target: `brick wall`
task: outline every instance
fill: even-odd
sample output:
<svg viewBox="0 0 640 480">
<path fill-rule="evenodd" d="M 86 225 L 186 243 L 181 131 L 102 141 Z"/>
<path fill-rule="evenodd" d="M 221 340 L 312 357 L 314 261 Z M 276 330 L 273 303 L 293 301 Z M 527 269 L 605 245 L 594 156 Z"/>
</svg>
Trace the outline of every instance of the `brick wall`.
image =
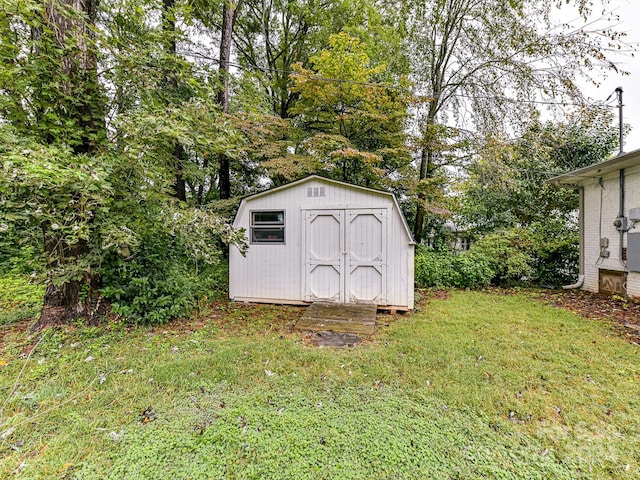
<svg viewBox="0 0 640 480">
<path fill-rule="evenodd" d="M 598 292 L 599 269 L 619 271 L 625 270 L 620 258 L 620 235 L 613 223 L 619 213 L 619 172 L 614 172 L 603 177 L 601 181 L 597 179 L 589 180 L 584 183 L 583 233 L 584 243 L 584 271 L 585 279 L 583 288 L 590 291 Z M 625 207 L 624 216 L 628 215 L 629 208 L 640 207 L 640 167 L 634 167 L 625 170 Z M 628 276 L 627 283 L 627 292 L 629 296 L 640 296 L 640 274 L 631 272 Z M 601 258 L 600 253 L 600 238 L 609 238 L 608 250 L 610 254 L 608 258 Z M 630 231 L 640 231 L 640 225 Z M 626 234 L 623 240 L 623 247 L 626 247 Z"/>
</svg>

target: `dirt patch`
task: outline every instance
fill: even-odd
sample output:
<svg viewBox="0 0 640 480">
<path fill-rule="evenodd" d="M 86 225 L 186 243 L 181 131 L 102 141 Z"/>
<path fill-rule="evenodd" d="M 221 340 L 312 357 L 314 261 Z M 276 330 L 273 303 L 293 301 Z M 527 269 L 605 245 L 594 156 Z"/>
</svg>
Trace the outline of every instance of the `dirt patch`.
<svg viewBox="0 0 640 480">
<path fill-rule="evenodd" d="M 415 302 L 415 311 L 418 312 L 423 311 L 429 302 L 433 300 L 446 300 L 449 295 L 449 290 L 443 289 L 424 289 L 420 288 L 416 289 Z"/>
<path fill-rule="evenodd" d="M 363 341 L 362 339 L 358 334 L 348 333 L 343 333 L 331 331 L 322 331 L 313 333 L 308 336 L 309 341 L 315 346 L 332 347 L 351 347 Z"/>
<path fill-rule="evenodd" d="M 33 320 L 25 320 L 17 322 L 9 324 L 0 326 L 0 352 L 4 352 L 7 346 L 7 342 L 13 342 L 13 338 L 19 336 L 28 330 L 31 326 Z M 27 354 L 33 346 L 33 345 L 30 345 Z M 34 340 L 34 345 L 35 345 L 36 340 Z"/>
<path fill-rule="evenodd" d="M 542 291 L 538 294 L 540 299 L 547 304 L 563 308 L 586 318 L 604 320 L 611 323 L 631 342 L 640 345 L 640 302 L 636 300 L 610 296 L 579 290 L 557 291 Z"/>
</svg>

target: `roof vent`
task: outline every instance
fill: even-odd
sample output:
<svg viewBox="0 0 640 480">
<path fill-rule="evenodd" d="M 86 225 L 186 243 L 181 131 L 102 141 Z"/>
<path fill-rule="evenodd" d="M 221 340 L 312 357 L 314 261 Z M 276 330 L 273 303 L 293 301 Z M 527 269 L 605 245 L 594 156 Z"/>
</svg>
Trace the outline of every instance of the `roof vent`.
<svg viewBox="0 0 640 480">
<path fill-rule="evenodd" d="M 324 185 L 319 187 L 307 187 L 307 197 L 324 197 L 325 195 L 325 189 Z"/>
</svg>

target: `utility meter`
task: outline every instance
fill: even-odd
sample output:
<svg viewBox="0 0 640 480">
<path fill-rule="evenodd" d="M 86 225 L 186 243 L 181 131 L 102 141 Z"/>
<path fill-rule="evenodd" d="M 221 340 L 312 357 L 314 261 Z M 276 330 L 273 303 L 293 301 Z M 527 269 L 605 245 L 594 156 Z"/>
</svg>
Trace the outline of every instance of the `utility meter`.
<svg viewBox="0 0 640 480">
<path fill-rule="evenodd" d="M 619 232 L 625 232 L 627 229 L 627 218 L 625 217 L 619 217 L 614 220 L 613 224 Z"/>
</svg>

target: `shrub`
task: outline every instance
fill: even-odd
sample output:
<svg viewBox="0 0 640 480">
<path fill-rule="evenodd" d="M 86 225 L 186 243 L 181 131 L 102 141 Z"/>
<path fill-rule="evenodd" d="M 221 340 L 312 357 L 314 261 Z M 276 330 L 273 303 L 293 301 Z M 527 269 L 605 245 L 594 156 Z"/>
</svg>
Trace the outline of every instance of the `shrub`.
<svg viewBox="0 0 640 480">
<path fill-rule="evenodd" d="M 450 251 L 440 251 L 421 246 L 416 250 L 415 267 L 415 280 L 417 286 L 427 288 L 455 287 L 460 288 L 478 288 L 489 284 L 502 285 L 513 285 L 524 280 L 539 285 L 556 287 L 574 281 L 578 272 L 579 251 L 577 233 L 564 223 L 550 224 L 534 225 L 531 230 L 519 228 L 489 234 L 474 243 L 469 251 L 454 256 Z"/>
<path fill-rule="evenodd" d="M 143 240 L 131 259 L 124 259 L 114 254 L 108 257 L 106 266 L 103 270 L 103 280 L 106 286 L 101 292 L 112 304 L 113 311 L 123 316 L 129 321 L 137 323 L 162 323 L 178 316 L 187 314 L 191 308 L 195 299 L 192 293 L 193 281 L 182 259 L 177 245 L 172 245 L 171 239 L 166 236 L 151 236 Z"/>
<path fill-rule="evenodd" d="M 34 273 L 41 273 L 44 268 L 42 253 L 38 251 L 38 246 L 37 239 L 32 238 L 33 232 L 23 228 L 19 229 L 12 223 L 7 224 L 0 222 L 0 271 L 4 273 L 11 273 L 17 275 L 30 275 Z M 41 233 L 37 229 L 36 234 Z"/>
<path fill-rule="evenodd" d="M 415 281 L 417 286 L 425 288 L 441 288 L 445 287 L 466 288 L 479 288 L 488 285 L 495 274 L 490 266 L 490 262 L 481 254 L 471 251 L 456 255 L 446 251 L 436 251 L 420 246 L 416 252 L 415 267 Z"/>
<path fill-rule="evenodd" d="M 172 319 L 190 314 L 196 306 L 197 301 L 205 295 L 226 289 L 226 271 L 224 266 L 209 264 L 198 265 L 188 253 L 184 244 L 176 237 L 166 233 L 143 237 L 131 258 L 125 259 L 115 253 L 110 256 L 103 270 L 104 287 L 101 292 L 111 303 L 114 312 L 124 317 L 129 322 L 147 324 L 165 323 Z"/>
<path fill-rule="evenodd" d="M 534 246 L 533 281 L 538 285 L 558 287 L 558 286 L 572 283 L 576 280 L 579 270 L 579 237 L 577 228 L 572 228 L 564 223 L 558 223 L 557 225 L 549 224 L 534 226 L 533 235 Z"/>
<path fill-rule="evenodd" d="M 460 280 L 456 286 L 467 288 L 478 288 L 488 286 L 491 282 L 495 274 L 490 262 L 485 256 L 480 253 L 472 251 L 468 251 L 463 254 L 457 255 L 453 257 L 453 266 L 459 272 Z"/>
<path fill-rule="evenodd" d="M 523 228 L 515 228 L 510 230 L 489 234 L 474 243 L 470 251 L 486 259 L 494 273 L 492 283 L 498 285 L 512 285 L 526 279 L 531 280 L 534 272 L 534 244 L 531 233 Z"/>
<path fill-rule="evenodd" d="M 27 276 L 12 274 L 4 274 L 0 276 L 0 326 L 19 321 L 37 317 L 42 307 L 42 302 L 44 294 L 44 286 L 31 282 Z"/>
<path fill-rule="evenodd" d="M 145 203 L 129 217 L 120 217 L 120 221 L 102 227 L 106 253 L 100 271 L 103 287 L 101 291 L 111 304 L 113 311 L 123 316 L 127 322 L 152 324 L 163 323 L 175 318 L 189 315 L 203 296 L 227 290 L 227 274 L 222 260 L 225 244 L 235 244 L 242 250 L 246 247 L 243 231 L 235 231 L 218 216 L 206 210 L 167 206 Z"/>
</svg>

